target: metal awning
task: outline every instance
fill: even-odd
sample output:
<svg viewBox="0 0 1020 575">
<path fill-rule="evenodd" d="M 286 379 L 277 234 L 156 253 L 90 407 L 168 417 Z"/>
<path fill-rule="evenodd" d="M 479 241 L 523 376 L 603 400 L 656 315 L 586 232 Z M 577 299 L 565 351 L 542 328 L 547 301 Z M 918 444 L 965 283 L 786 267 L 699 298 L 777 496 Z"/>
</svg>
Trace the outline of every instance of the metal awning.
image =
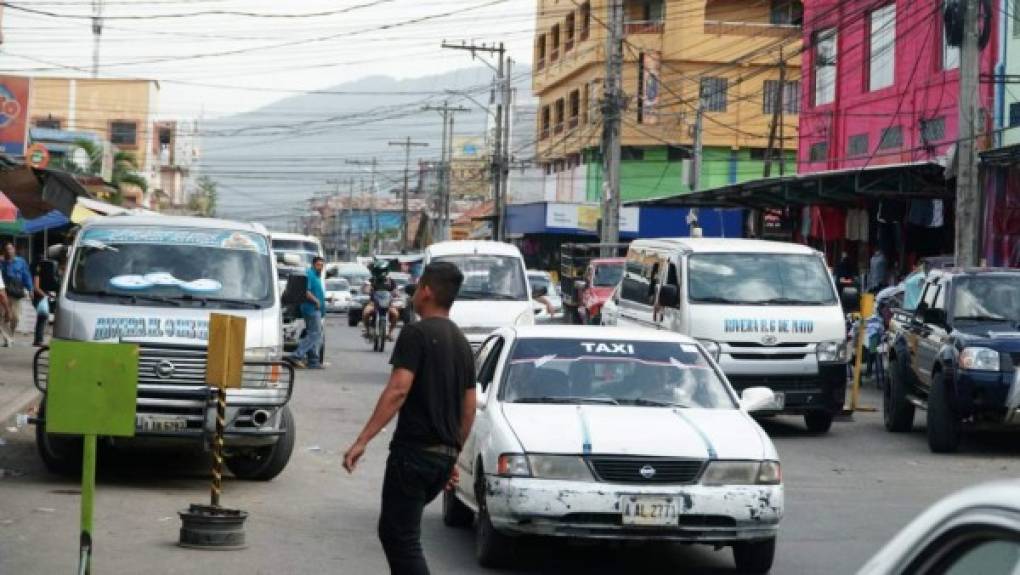
<svg viewBox="0 0 1020 575">
<path fill-rule="evenodd" d="M 883 199 L 952 199 L 954 192 L 946 183 L 945 168 L 937 162 L 918 162 L 854 168 L 758 179 L 688 194 L 628 203 L 628 205 L 643 205 L 771 209 L 791 206 L 824 205 L 855 207 L 863 201 Z"/>
<path fill-rule="evenodd" d="M 78 197 L 88 197 L 88 191 L 70 174 L 56 170 L 36 169 L 25 166 L 12 167 L 4 166 L 9 169 L 0 169 L 0 189 L 21 212 L 22 218 L 31 219 L 40 217 L 55 209 L 67 216 L 71 215 Z"/>
<path fill-rule="evenodd" d="M 982 163 L 995 166 L 1007 166 L 1020 164 L 1020 144 L 1005 146 L 984 151 L 979 153 L 980 158 Z"/>
</svg>

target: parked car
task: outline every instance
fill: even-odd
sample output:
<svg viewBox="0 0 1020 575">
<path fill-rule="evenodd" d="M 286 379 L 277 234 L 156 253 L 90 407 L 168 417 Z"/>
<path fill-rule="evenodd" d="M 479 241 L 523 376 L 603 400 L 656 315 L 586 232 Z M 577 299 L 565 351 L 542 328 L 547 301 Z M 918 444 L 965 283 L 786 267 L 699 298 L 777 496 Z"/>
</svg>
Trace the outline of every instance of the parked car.
<svg viewBox="0 0 1020 575">
<path fill-rule="evenodd" d="M 348 311 L 351 305 L 352 297 L 350 283 L 345 278 L 336 278 L 332 279 L 327 279 L 325 284 L 326 300 L 326 309 L 328 313 L 344 313 Z"/>
<path fill-rule="evenodd" d="M 371 273 L 366 266 L 358 262 L 334 262 L 327 265 L 325 269 L 327 277 L 347 280 L 350 286 L 351 299 L 347 312 L 349 326 L 356 326 L 361 320 L 362 311 L 369 300 L 369 296 L 364 290 L 365 283 L 371 278 Z"/>
<path fill-rule="evenodd" d="M 903 529 L 859 571 L 857 575 L 1014 575 L 1020 572 L 1020 481 L 1011 480 L 989 483 L 968 488 L 937 502 Z"/>
<path fill-rule="evenodd" d="M 590 320 L 597 314 L 587 313 L 586 317 L 582 315 L 584 292 L 581 282 L 590 277 L 591 272 L 590 265 L 593 260 L 607 258 L 621 258 L 627 255 L 628 243 L 573 243 L 562 245 L 560 252 L 560 266 L 559 281 L 566 315 L 569 323 L 579 324 L 594 323 Z"/>
<path fill-rule="evenodd" d="M 926 277 L 920 302 L 910 318 L 898 328 L 888 359 L 889 383 L 884 392 L 883 411 L 885 427 L 893 433 L 912 430 L 915 408 L 926 409 L 928 445 L 933 452 L 952 452 L 956 450 L 967 427 L 1010 427 L 1020 424 L 1020 331 L 1020 269 L 968 269 L 950 268 L 934 270 Z"/>
<path fill-rule="evenodd" d="M 477 356 L 477 417 L 457 462 L 460 478 L 455 490 L 443 495 L 443 520 L 448 526 L 475 526 L 477 558 L 484 567 L 512 563 L 520 535 L 596 540 L 682 542 L 732 547 L 738 571 L 763 574 L 771 568 L 784 501 L 779 459 L 771 440 L 747 412 L 772 405 L 773 393 L 765 388 L 746 389 L 741 400 L 713 360 L 695 340 L 682 335 L 651 330 L 552 325 L 501 328 L 486 339 Z"/>
</svg>

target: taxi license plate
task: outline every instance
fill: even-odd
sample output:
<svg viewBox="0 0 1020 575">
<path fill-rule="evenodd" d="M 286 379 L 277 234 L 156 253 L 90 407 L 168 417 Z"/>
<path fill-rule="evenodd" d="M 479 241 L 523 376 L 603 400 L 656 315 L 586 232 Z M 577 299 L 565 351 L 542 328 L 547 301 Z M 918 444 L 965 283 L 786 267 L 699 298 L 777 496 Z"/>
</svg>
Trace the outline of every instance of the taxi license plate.
<svg viewBox="0 0 1020 575">
<path fill-rule="evenodd" d="M 136 431 L 145 432 L 174 432 L 187 430 L 187 421 L 184 417 L 151 415 L 136 415 Z"/>
<path fill-rule="evenodd" d="M 622 525 L 669 526 L 678 524 L 677 506 L 675 501 L 671 498 L 655 497 L 645 497 L 625 496 L 621 499 Z"/>
</svg>

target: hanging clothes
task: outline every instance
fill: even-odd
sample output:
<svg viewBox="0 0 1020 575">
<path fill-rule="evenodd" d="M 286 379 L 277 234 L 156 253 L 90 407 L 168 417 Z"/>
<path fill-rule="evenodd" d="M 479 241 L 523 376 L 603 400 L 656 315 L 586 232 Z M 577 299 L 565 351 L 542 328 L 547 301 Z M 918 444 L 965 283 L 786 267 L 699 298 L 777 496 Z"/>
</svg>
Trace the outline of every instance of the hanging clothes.
<svg viewBox="0 0 1020 575">
<path fill-rule="evenodd" d="M 850 241 L 868 242 L 870 238 L 869 217 L 867 210 L 859 209 L 848 209 L 846 213 L 846 239 Z"/>
<path fill-rule="evenodd" d="M 881 200 L 877 220 L 881 223 L 896 223 L 904 221 L 906 213 L 907 207 L 905 202 L 898 200 Z"/>
</svg>

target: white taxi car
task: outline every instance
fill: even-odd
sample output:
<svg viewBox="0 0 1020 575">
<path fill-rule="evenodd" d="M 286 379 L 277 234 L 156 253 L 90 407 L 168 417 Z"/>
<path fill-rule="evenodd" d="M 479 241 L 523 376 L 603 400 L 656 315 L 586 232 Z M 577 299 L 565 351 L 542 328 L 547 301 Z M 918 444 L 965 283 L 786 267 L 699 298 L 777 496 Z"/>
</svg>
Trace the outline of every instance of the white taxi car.
<svg viewBox="0 0 1020 575">
<path fill-rule="evenodd" d="M 705 350 L 690 337 L 661 331 L 580 326 L 535 326 L 499 329 L 488 338 L 478 352 L 478 415 L 457 463 L 461 478 L 456 489 L 443 495 L 443 519 L 448 526 L 468 526 L 476 518 L 476 552 L 481 565 L 497 566 L 513 558 L 515 536 L 531 535 L 594 539 L 673 541 L 732 547 L 737 568 L 742 572 L 765 573 L 771 568 L 784 501 L 780 465 L 773 443 L 747 412 L 771 407 L 775 398 L 767 388 L 748 388 L 740 399 Z"/>
</svg>

